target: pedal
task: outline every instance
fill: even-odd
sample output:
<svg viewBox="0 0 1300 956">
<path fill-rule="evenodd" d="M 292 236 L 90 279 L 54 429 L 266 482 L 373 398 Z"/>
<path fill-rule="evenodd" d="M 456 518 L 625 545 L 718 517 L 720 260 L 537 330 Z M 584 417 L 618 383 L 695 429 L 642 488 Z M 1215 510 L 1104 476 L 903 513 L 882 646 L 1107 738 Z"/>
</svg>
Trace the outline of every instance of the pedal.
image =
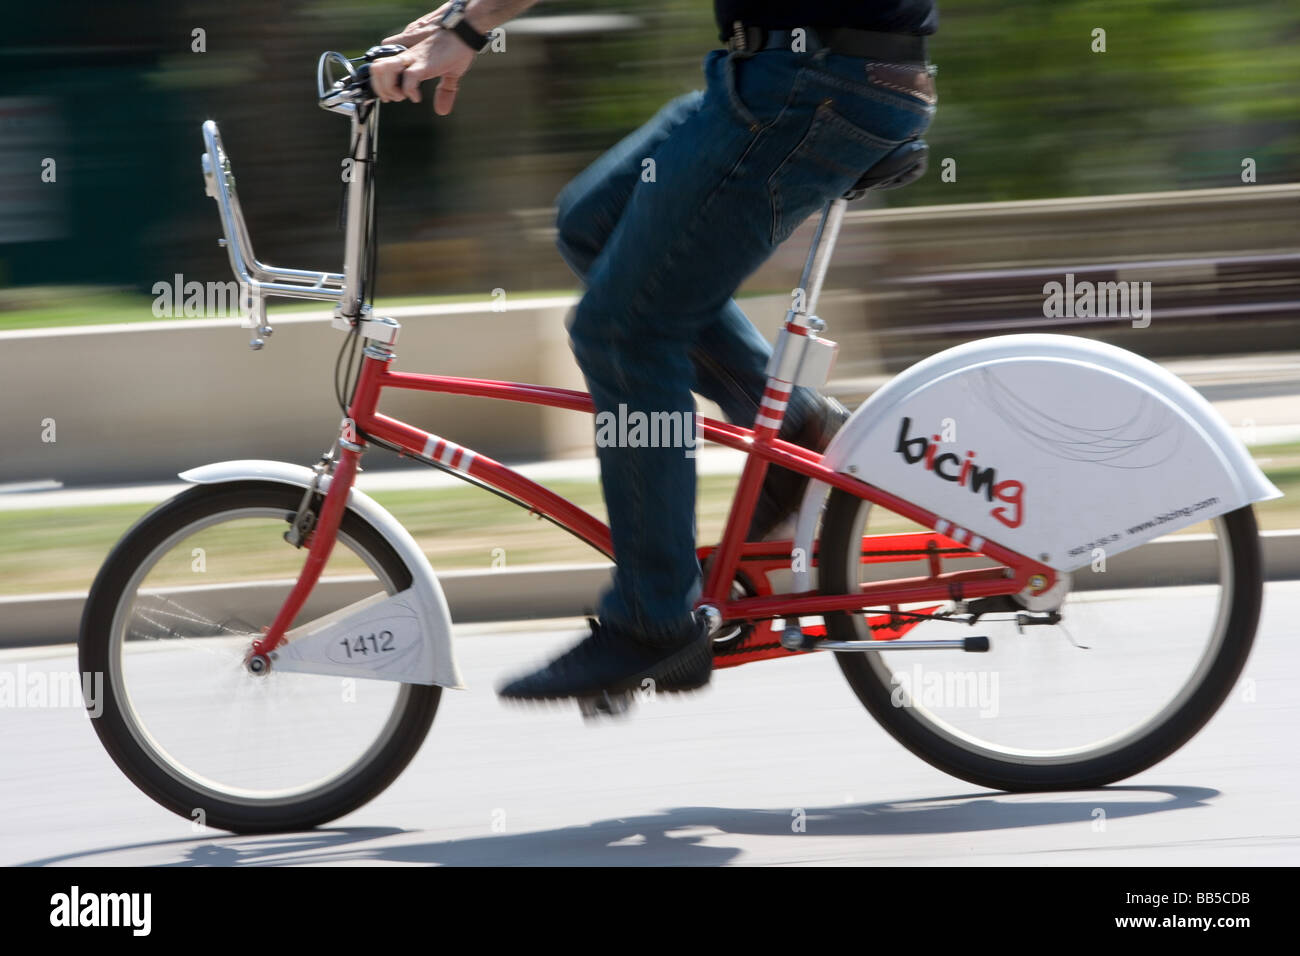
<svg viewBox="0 0 1300 956">
<path fill-rule="evenodd" d="M 603 718 L 614 718 L 627 715 L 633 703 L 633 695 L 629 690 L 618 693 L 603 692 L 598 695 L 577 698 L 583 720 L 597 720 Z"/>
<path fill-rule="evenodd" d="M 815 650 L 821 642 L 819 639 L 806 635 L 798 624 L 787 624 L 783 630 L 780 640 L 782 647 L 789 651 Z"/>
</svg>

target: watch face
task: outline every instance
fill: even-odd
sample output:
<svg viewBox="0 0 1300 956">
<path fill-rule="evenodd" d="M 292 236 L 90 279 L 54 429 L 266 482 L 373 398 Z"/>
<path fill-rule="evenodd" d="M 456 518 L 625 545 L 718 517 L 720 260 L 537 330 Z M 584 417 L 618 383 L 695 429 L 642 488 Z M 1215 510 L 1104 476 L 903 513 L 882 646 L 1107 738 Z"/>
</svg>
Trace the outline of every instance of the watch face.
<svg viewBox="0 0 1300 956">
<path fill-rule="evenodd" d="M 442 26 L 449 27 L 454 27 L 464 19 L 464 12 L 467 4 L 465 0 L 454 0 L 451 6 L 440 22 Z"/>
</svg>

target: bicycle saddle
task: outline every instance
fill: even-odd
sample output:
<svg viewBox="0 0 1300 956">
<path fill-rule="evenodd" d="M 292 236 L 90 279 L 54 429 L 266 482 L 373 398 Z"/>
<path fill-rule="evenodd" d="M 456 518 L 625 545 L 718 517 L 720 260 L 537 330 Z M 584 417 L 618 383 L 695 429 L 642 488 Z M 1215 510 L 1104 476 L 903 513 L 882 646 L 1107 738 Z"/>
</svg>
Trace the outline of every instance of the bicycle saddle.
<svg viewBox="0 0 1300 956">
<path fill-rule="evenodd" d="M 919 178 L 927 169 L 928 147 L 924 140 L 914 139 L 902 143 L 875 163 L 843 196 L 847 201 L 859 198 L 867 191 L 873 189 L 891 189 L 907 185 Z"/>
</svg>

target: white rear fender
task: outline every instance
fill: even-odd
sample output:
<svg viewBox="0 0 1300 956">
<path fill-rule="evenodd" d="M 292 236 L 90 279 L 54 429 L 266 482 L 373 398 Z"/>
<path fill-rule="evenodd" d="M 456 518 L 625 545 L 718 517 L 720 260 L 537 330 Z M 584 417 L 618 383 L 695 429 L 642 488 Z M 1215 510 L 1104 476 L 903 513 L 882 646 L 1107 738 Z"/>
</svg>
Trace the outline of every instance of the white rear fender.
<svg viewBox="0 0 1300 956">
<path fill-rule="evenodd" d="M 1245 448 L 1206 400 L 1165 369 L 1124 349 L 1075 336 L 1028 334 L 995 337 L 945 350 L 903 371 L 858 408 L 827 449 L 824 463 L 939 515 L 938 531 L 974 548 L 987 539 L 1065 572 L 1089 564 L 1098 548 L 1113 555 L 1172 531 L 1281 494 L 1253 462 Z M 800 513 L 795 546 L 810 550 L 827 485 L 810 482 Z M 808 588 L 807 572 L 796 580 L 796 589 Z"/>
<path fill-rule="evenodd" d="M 335 619 L 312 622 L 292 632 L 295 653 L 285 653 L 277 665 L 284 670 L 361 676 L 457 688 L 464 688 L 454 657 L 451 641 L 451 621 L 443 591 L 427 558 L 411 534 L 372 498 L 354 487 L 349 493 L 348 508 L 377 531 L 394 549 L 412 573 L 412 587 L 385 601 L 347 608 Z M 179 474 L 182 479 L 203 485 L 252 480 L 271 481 L 307 489 L 314 476 L 312 470 L 296 464 L 263 460 L 236 460 L 205 465 Z M 395 666 L 377 666 L 371 658 L 340 662 L 324 656 L 336 635 L 324 626 L 352 628 L 368 622 L 371 628 L 396 635 L 391 639 L 402 653 L 395 655 Z M 307 656 L 316 644 L 321 650 L 317 661 Z M 328 491 L 329 476 L 321 479 L 320 492 Z"/>
</svg>

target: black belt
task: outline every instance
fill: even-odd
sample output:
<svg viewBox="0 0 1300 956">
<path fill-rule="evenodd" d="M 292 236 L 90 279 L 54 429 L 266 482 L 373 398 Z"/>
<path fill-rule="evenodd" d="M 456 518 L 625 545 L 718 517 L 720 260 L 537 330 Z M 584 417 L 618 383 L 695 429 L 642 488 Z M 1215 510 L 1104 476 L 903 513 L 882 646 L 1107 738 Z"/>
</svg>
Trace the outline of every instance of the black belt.
<svg viewBox="0 0 1300 956">
<path fill-rule="evenodd" d="M 795 28 L 804 31 L 800 37 L 791 29 L 770 29 L 736 22 L 726 44 L 728 51 L 750 54 L 772 49 L 793 50 L 797 41 L 803 40 L 803 52 L 813 53 L 820 49 L 827 49 L 836 54 L 868 58 L 885 62 L 923 64 L 928 63 L 926 37 L 920 35 L 887 33 L 847 28 Z"/>
</svg>

